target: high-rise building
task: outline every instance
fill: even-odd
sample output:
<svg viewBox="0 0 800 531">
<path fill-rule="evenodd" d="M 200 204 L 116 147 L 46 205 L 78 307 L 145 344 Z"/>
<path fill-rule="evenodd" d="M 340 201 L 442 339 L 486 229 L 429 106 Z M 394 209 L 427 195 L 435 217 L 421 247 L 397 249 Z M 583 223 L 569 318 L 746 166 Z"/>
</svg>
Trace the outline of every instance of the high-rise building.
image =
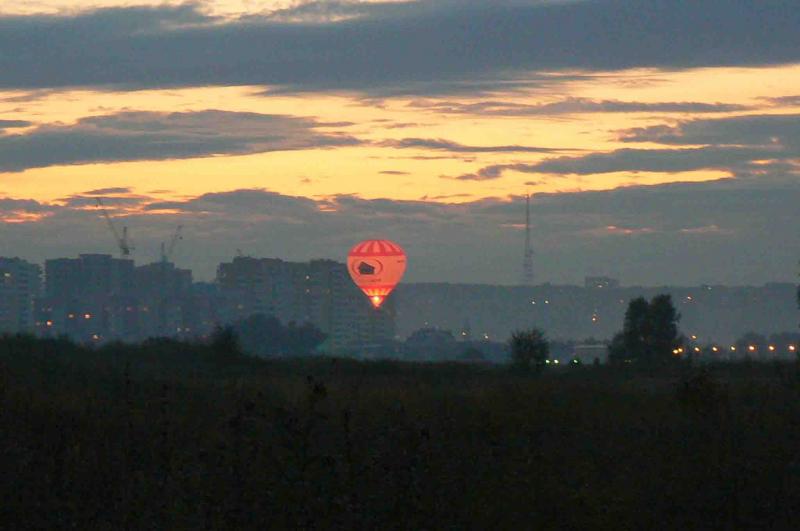
<svg viewBox="0 0 800 531">
<path fill-rule="evenodd" d="M 273 316 L 285 322 L 292 320 L 296 293 L 295 279 L 303 272 L 297 270 L 298 265 L 277 259 L 266 258 L 236 257 L 232 262 L 219 264 L 217 272 L 217 282 L 226 299 L 224 321 L 232 321 L 256 314 Z"/>
<path fill-rule="evenodd" d="M 137 308 L 139 329 L 138 333 L 142 338 L 155 337 L 193 336 L 198 331 L 188 314 L 192 304 L 192 274 L 191 270 L 177 268 L 173 263 L 163 260 L 134 268 L 134 294 L 138 303 Z"/>
<path fill-rule="evenodd" d="M 325 348 L 330 352 L 350 352 L 367 355 L 384 349 L 394 339 L 394 305 L 390 297 L 380 310 L 375 310 L 366 298 L 351 281 L 345 264 L 329 260 L 315 260 L 305 263 L 288 262 L 278 259 L 266 258 L 236 257 L 232 262 L 220 264 L 218 268 L 217 281 L 225 310 L 221 312 L 224 321 L 229 322 L 259 313 L 277 318 L 286 324 L 310 322 L 326 334 Z"/>
<path fill-rule="evenodd" d="M 37 313 L 37 324 L 41 333 L 49 335 L 66 335 L 78 340 L 86 341 L 112 339 L 134 340 L 138 338 L 137 302 L 133 296 L 134 282 L 134 267 L 132 259 L 114 259 L 111 255 L 95 254 L 83 254 L 74 259 L 62 258 L 45 261 L 45 296 L 39 303 Z"/>
<path fill-rule="evenodd" d="M 0 257 L 0 333 L 33 332 L 35 327 L 34 312 L 34 300 L 39 296 L 41 285 L 41 268 L 37 265 L 18 258 L 6 258 Z"/>
</svg>

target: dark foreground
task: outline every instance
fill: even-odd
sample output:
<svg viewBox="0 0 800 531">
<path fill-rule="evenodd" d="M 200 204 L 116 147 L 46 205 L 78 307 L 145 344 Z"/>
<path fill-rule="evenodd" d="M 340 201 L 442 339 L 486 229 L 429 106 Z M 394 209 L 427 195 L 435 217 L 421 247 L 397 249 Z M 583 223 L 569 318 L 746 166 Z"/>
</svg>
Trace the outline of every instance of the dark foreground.
<svg viewBox="0 0 800 531">
<path fill-rule="evenodd" d="M 508 370 L 452 365 L 418 365 L 322 360 L 257 361 L 230 356 L 212 349 L 166 343 L 88 351 L 63 343 L 5 338 L 0 345 L 0 529 L 151 529 L 292 528 L 317 529 L 693 529 L 792 528 L 800 514 L 800 374 L 793 364 L 712 367 L 708 374 L 687 367 L 657 376 L 586 367 L 534 377 L 509 374 Z"/>
</svg>

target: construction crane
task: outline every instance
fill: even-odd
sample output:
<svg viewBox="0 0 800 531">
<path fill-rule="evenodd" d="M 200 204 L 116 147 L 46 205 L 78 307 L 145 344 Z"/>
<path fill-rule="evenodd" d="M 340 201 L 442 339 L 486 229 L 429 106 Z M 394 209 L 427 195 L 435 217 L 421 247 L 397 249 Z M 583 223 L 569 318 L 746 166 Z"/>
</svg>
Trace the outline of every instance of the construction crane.
<svg viewBox="0 0 800 531">
<path fill-rule="evenodd" d="M 168 244 L 164 242 L 161 243 L 161 261 L 165 263 L 169 261 L 173 254 L 178 241 L 183 239 L 182 234 L 183 225 L 178 225 L 170 240 Z"/>
<path fill-rule="evenodd" d="M 114 237 L 120 251 L 121 256 L 125 258 L 129 257 L 134 248 L 129 238 L 128 227 L 124 225 L 121 236 L 102 202 L 101 198 L 96 198 L 97 206 L 101 211 Z"/>
</svg>

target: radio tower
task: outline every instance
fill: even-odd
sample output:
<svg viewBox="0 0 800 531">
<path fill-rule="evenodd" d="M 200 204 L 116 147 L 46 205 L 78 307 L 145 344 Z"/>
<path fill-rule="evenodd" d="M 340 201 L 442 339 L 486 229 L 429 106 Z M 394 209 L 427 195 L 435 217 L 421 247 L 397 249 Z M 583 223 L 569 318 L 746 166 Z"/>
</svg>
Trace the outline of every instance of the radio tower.
<svg viewBox="0 0 800 531">
<path fill-rule="evenodd" d="M 533 270 L 533 252 L 531 244 L 530 231 L 530 194 L 526 194 L 526 216 L 525 239 L 525 245 L 523 261 L 523 266 L 522 279 L 524 285 L 532 285 L 534 277 Z"/>
</svg>

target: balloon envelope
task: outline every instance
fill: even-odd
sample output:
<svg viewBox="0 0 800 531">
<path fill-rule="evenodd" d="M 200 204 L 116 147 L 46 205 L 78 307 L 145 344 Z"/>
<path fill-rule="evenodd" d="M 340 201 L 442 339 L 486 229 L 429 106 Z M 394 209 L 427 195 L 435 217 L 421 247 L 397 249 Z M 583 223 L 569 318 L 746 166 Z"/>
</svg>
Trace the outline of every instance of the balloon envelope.
<svg viewBox="0 0 800 531">
<path fill-rule="evenodd" d="M 397 243 L 387 240 L 365 240 L 355 245 L 350 251 L 347 258 L 348 271 L 355 284 L 368 296 L 370 301 L 375 308 L 379 308 L 401 279 L 406 267 L 406 256 L 404 251 Z"/>
</svg>

